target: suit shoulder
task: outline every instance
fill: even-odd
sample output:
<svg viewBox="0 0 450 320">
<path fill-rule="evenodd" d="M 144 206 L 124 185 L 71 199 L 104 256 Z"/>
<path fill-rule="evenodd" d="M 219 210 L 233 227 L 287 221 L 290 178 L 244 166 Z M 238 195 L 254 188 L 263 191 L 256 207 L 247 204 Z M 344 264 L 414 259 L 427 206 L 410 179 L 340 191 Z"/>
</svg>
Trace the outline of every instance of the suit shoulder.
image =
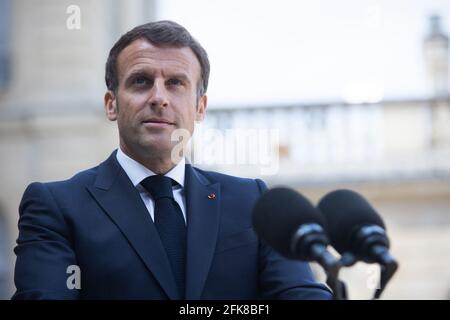
<svg viewBox="0 0 450 320">
<path fill-rule="evenodd" d="M 267 187 L 265 183 L 262 180 L 235 176 L 222 173 L 214 171 L 209 171 L 205 170 L 195 167 L 192 168 L 212 182 L 219 182 L 224 185 L 240 186 L 249 188 L 254 188 L 256 187 L 260 189 L 260 191 L 264 191 Z"/>
<path fill-rule="evenodd" d="M 41 182 L 38 184 L 44 185 L 48 188 L 52 190 L 59 190 L 68 188 L 70 189 L 76 187 L 91 185 L 95 180 L 98 170 L 98 166 L 96 166 L 79 172 L 67 179 L 63 180 L 51 181 Z M 32 183 L 29 185 L 33 185 L 37 183 Z"/>
</svg>

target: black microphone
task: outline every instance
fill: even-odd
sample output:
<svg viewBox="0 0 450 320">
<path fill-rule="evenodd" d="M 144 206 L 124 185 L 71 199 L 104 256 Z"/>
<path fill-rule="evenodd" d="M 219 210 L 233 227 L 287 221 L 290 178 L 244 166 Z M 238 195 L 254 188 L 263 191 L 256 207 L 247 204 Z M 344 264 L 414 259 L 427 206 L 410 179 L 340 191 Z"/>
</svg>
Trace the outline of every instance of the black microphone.
<svg viewBox="0 0 450 320">
<path fill-rule="evenodd" d="M 332 255 L 328 252 L 327 247 L 329 241 L 324 230 L 324 220 L 316 208 L 304 197 L 294 190 L 282 187 L 278 187 L 267 191 L 258 199 L 253 209 L 252 218 L 254 228 L 259 236 L 279 253 L 288 258 L 309 261 L 316 261 L 328 272 L 336 276 L 340 267 L 340 262 Z"/>
<path fill-rule="evenodd" d="M 369 263 L 378 263 L 383 266 L 381 277 L 381 287 L 377 289 L 374 298 L 378 298 L 389 280 L 393 275 L 398 267 L 396 260 L 390 255 L 389 251 L 390 243 L 385 230 L 385 224 L 379 215 L 371 205 L 362 196 L 355 192 L 350 190 L 336 190 L 325 195 L 319 202 L 318 207 L 325 218 L 327 231 L 333 246 L 343 257 L 347 257 L 350 262 L 343 262 L 344 265 L 350 265 L 359 260 Z"/>
<path fill-rule="evenodd" d="M 362 196 L 355 192 L 350 190 L 337 190 L 329 193 L 320 200 L 318 207 L 326 220 L 326 226 L 332 245 L 341 255 L 348 252 L 354 254 L 357 259 L 370 263 L 385 263 L 391 259 L 388 252 L 390 244 L 385 231 L 385 224 L 379 215 L 371 205 Z"/>
</svg>

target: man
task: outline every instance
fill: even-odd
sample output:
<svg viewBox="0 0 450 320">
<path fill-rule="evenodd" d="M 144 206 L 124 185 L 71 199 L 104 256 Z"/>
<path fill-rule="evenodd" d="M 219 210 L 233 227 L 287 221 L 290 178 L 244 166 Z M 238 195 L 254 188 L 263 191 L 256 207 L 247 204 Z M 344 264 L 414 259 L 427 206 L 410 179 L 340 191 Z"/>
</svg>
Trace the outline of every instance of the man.
<svg viewBox="0 0 450 320">
<path fill-rule="evenodd" d="M 181 25 L 169 21 L 160 21 L 139 26 L 122 36 L 110 51 L 106 66 L 107 91 L 104 98 L 107 119 L 118 122 L 120 146 L 106 161 L 65 181 L 46 183 L 32 183 L 26 190 L 20 205 L 19 234 L 15 251 L 17 258 L 15 273 L 16 292 L 13 299 L 284 299 L 328 299 L 332 296 L 325 287 L 315 282 L 307 264 L 284 259 L 257 238 L 252 228 L 250 215 L 253 204 L 266 188 L 262 181 L 234 177 L 195 168 L 182 159 L 175 161 L 172 152 L 176 142 L 171 140 L 172 133 L 179 128 L 193 134 L 195 121 L 201 121 L 206 113 L 209 64 L 206 52 Z"/>
</svg>

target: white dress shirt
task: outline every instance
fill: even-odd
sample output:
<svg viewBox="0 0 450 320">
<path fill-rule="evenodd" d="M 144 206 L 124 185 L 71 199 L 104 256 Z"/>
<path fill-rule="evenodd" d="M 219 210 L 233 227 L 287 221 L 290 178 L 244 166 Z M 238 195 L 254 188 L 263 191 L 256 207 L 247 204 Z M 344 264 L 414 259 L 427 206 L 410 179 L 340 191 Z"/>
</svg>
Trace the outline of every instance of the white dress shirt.
<svg viewBox="0 0 450 320">
<path fill-rule="evenodd" d="M 133 184 L 137 189 L 153 221 L 154 221 L 154 201 L 150 194 L 141 186 L 140 182 L 148 177 L 156 174 L 138 162 L 128 156 L 119 148 L 118 148 L 116 156 L 117 160 L 126 173 Z M 173 186 L 173 192 L 174 198 L 180 207 L 186 224 L 186 212 L 184 188 L 185 172 L 185 160 L 183 157 L 182 160 L 173 168 L 165 174 L 166 177 L 170 177 L 178 183 L 178 185 Z"/>
</svg>

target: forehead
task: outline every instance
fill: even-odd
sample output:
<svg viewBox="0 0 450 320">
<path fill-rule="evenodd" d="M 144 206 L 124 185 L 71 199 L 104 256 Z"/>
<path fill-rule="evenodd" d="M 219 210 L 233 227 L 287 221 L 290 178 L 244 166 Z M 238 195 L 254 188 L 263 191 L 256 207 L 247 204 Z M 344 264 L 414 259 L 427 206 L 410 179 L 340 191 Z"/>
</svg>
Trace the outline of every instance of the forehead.
<svg viewBox="0 0 450 320">
<path fill-rule="evenodd" d="M 137 70 L 149 70 L 153 72 L 159 71 L 168 72 L 182 72 L 194 79 L 199 79 L 200 73 L 200 64 L 197 58 L 193 52 L 189 47 L 156 46 L 144 39 L 137 39 L 132 42 L 119 53 L 117 63 L 118 74 L 120 78 Z"/>
</svg>

